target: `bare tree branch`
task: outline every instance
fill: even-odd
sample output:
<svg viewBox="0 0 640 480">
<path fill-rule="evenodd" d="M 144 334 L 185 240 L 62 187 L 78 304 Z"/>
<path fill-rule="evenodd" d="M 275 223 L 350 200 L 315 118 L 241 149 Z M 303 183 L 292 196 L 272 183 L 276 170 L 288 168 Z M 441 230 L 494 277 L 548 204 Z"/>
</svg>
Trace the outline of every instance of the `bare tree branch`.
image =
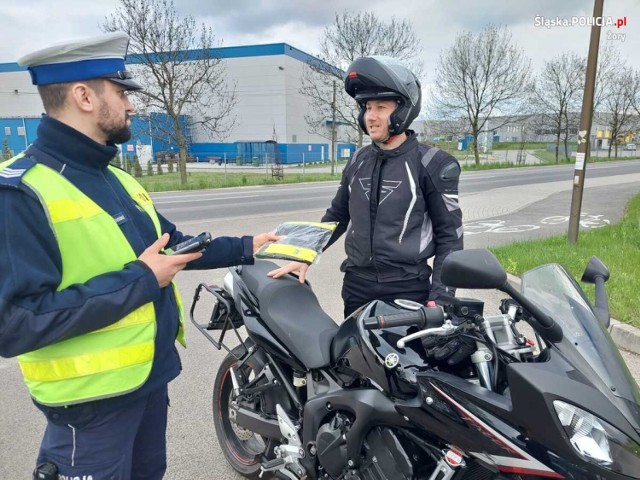
<svg viewBox="0 0 640 480">
<path fill-rule="evenodd" d="M 164 112 L 172 119 L 170 125 L 156 125 L 153 134 L 159 139 L 178 144 L 180 157 L 179 164 L 182 186 L 187 183 L 186 168 L 187 151 L 191 129 L 195 128 L 221 138 L 235 126 L 236 120 L 232 113 L 237 102 L 235 85 L 226 79 L 226 69 L 221 59 L 215 56 L 214 48 L 221 46 L 210 28 L 196 24 L 194 17 L 179 17 L 171 0 L 119 0 L 119 5 L 101 26 L 104 31 L 123 31 L 129 34 L 131 55 L 136 62 L 132 68 L 145 89 L 136 96 L 135 105 L 140 113 L 148 116 L 155 112 Z"/>
<path fill-rule="evenodd" d="M 474 140 L 474 154 L 476 163 L 479 164 L 478 145 L 478 137 L 490 117 L 515 113 L 520 110 L 529 81 L 530 61 L 512 40 L 511 34 L 506 28 L 489 25 L 478 33 L 464 32 L 457 35 L 453 46 L 441 54 L 436 71 L 434 94 L 434 102 L 443 117 L 466 117 Z"/>
<path fill-rule="evenodd" d="M 335 14 L 335 22 L 326 28 L 320 42 L 321 48 L 320 61 L 308 62 L 302 75 L 300 93 L 308 98 L 310 109 L 305 117 L 310 132 L 331 138 L 331 129 L 327 127 L 327 120 L 332 117 L 333 84 L 337 84 L 335 112 L 338 126 L 338 138 L 348 141 L 357 141 L 358 146 L 362 146 L 362 132 L 358 125 L 357 119 L 359 110 L 355 101 L 344 92 L 344 72 L 355 59 L 365 56 L 384 55 L 393 57 L 401 61 L 419 78 L 423 76 L 423 66 L 418 57 L 422 50 L 418 37 L 409 21 L 392 18 L 386 23 L 370 12 L 352 13 L 345 11 Z"/>
<path fill-rule="evenodd" d="M 603 108 L 609 115 L 609 124 L 611 131 L 611 141 L 609 144 L 608 155 L 610 158 L 612 147 L 615 147 L 615 157 L 618 157 L 618 150 L 619 138 L 622 137 L 631 130 L 635 120 L 634 113 L 637 96 L 640 89 L 640 75 L 627 65 L 623 64 L 618 66 L 607 81 L 609 88 L 605 95 L 602 102 Z"/>
<path fill-rule="evenodd" d="M 540 127 L 552 131 L 556 138 L 556 147 L 555 152 L 556 164 L 559 160 L 559 147 L 561 138 L 564 134 L 565 155 L 568 159 L 568 136 L 570 131 L 578 127 L 576 123 L 578 119 L 575 113 L 580 108 L 584 86 L 586 66 L 586 59 L 572 52 L 568 52 L 557 56 L 550 60 L 545 62 L 542 72 L 538 75 L 530 87 L 529 98 L 532 106 L 540 120 Z"/>
</svg>

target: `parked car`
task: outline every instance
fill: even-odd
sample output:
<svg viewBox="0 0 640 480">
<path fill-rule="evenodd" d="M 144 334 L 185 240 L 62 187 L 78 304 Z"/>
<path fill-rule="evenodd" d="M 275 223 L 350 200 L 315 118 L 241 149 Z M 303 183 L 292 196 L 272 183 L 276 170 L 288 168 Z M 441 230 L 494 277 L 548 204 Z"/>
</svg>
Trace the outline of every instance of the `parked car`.
<svg viewBox="0 0 640 480">
<path fill-rule="evenodd" d="M 625 150 L 635 151 L 636 149 L 636 144 L 634 143 L 629 143 L 625 145 Z"/>
</svg>

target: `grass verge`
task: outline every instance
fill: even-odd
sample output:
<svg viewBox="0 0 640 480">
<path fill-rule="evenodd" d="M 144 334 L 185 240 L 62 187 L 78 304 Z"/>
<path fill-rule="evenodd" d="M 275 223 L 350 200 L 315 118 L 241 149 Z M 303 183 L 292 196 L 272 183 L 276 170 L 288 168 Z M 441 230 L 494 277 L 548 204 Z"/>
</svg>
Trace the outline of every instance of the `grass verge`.
<svg viewBox="0 0 640 480">
<path fill-rule="evenodd" d="M 613 155 L 609 158 L 606 151 L 601 151 L 597 152 L 591 152 L 587 162 L 592 163 L 599 163 L 611 161 L 632 160 L 640 158 L 636 156 L 620 156 L 616 158 Z M 532 153 L 547 165 L 551 165 L 556 164 L 555 153 L 544 150 L 537 150 Z M 562 148 L 558 158 L 558 164 L 571 164 L 575 163 L 575 156 L 567 159 L 564 154 L 564 150 Z"/>
<path fill-rule="evenodd" d="M 611 316 L 618 320 L 640 328 L 640 307 L 638 303 L 640 286 L 640 194 L 627 203 L 624 218 L 617 224 L 585 232 L 580 232 L 578 243 L 574 245 L 570 244 L 565 235 L 527 242 L 519 242 L 491 249 L 508 272 L 518 276 L 530 269 L 543 263 L 558 263 L 563 265 L 567 270 L 579 282 L 585 267 L 592 255 L 597 256 L 608 266 L 611 276 L 607 286 Z M 594 289 L 592 285 L 581 284 L 592 301 L 594 300 Z"/>
<path fill-rule="evenodd" d="M 227 173 L 187 172 L 187 187 L 181 187 L 179 173 L 166 173 L 162 175 L 145 176 L 137 178 L 138 182 L 149 192 L 208 189 L 243 186 L 272 185 L 294 183 L 339 180 L 341 173 L 340 169 L 333 177 L 330 173 L 308 173 L 304 175 L 296 173 L 288 173 L 285 169 L 284 179 L 279 180 L 263 173 Z"/>
</svg>

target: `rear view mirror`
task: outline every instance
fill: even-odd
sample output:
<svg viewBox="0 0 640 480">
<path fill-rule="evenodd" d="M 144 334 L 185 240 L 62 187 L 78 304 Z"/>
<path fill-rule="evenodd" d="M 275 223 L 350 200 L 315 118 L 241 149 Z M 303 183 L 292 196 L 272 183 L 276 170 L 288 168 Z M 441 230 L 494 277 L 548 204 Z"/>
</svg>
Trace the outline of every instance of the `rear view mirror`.
<svg viewBox="0 0 640 480">
<path fill-rule="evenodd" d="M 605 283 L 609 278 L 610 274 L 608 269 L 601 260 L 594 256 L 592 256 L 584 272 L 581 280 L 586 283 L 595 284 L 595 301 L 594 310 L 597 316 L 604 326 L 608 328 L 610 324 L 610 315 L 606 290 Z"/>
<path fill-rule="evenodd" d="M 600 259 L 594 256 L 592 256 L 587 266 L 586 267 L 581 280 L 586 283 L 595 284 L 596 277 L 602 277 L 605 283 L 609 278 L 610 274 L 608 269 Z"/>
<path fill-rule="evenodd" d="M 441 280 L 443 284 L 455 288 L 480 289 L 502 289 L 507 282 L 507 278 L 506 273 L 500 263 L 492 253 L 484 249 L 469 249 L 450 253 L 444 260 L 442 269 Z"/>
</svg>

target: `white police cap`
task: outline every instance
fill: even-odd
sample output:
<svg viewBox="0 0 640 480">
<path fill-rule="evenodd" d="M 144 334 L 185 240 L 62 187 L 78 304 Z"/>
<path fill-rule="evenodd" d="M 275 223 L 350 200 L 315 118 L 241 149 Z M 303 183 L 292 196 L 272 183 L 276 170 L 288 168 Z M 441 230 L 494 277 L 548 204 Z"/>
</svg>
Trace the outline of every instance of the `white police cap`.
<svg viewBox="0 0 640 480">
<path fill-rule="evenodd" d="M 130 72 L 126 71 L 125 62 L 129 40 L 128 34 L 122 32 L 115 32 L 85 39 L 60 43 L 23 56 L 16 62 L 20 65 L 28 67 L 34 85 L 42 85 L 87 80 L 97 78 L 105 78 L 125 86 L 129 90 L 141 90 L 142 86 L 133 80 Z"/>
</svg>

